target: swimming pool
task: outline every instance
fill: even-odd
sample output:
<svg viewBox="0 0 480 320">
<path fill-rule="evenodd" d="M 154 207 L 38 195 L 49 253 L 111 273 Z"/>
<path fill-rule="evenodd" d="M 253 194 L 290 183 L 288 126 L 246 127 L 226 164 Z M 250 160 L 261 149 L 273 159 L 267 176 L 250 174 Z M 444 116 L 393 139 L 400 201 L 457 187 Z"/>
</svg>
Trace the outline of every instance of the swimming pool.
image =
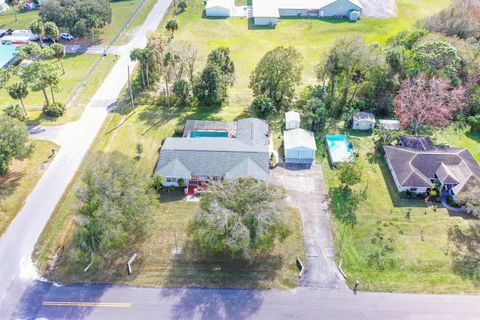
<svg viewBox="0 0 480 320">
<path fill-rule="evenodd" d="M 17 55 L 17 49 L 15 45 L 0 45 L 0 68 L 6 68 L 14 60 Z"/>
<path fill-rule="evenodd" d="M 353 152 L 351 143 L 349 141 L 347 136 L 343 135 L 326 135 L 325 137 L 327 148 L 330 160 L 332 165 L 336 165 L 337 163 L 344 162 L 349 162 L 353 160 Z"/>
<path fill-rule="evenodd" d="M 228 136 L 228 132 L 226 131 L 192 131 L 190 135 L 191 138 L 210 137 L 219 138 L 227 138 Z"/>
</svg>

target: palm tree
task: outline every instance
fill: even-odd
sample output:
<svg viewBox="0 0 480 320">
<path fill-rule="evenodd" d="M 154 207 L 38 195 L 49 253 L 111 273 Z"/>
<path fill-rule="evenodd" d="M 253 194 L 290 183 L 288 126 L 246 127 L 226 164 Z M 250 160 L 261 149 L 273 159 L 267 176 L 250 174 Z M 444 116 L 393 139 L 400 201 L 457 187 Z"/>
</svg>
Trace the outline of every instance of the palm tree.
<svg viewBox="0 0 480 320">
<path fill-rule="evenodd" d="M 41 45 L 43 45 L 43 39 L 45 35 L 45 28 L 43 23 L 42 20 L 39 20 L 32 22 L 29 27 L 30 31 L 34 34 L 36 34 L 39 36 Z"/>
<path fill-rule="evenodd" d="M 27 116 L 27 112 L 25 107 L 24 100 L 28 95 L 28 90 L 27 85 L 23 82 L 17 82 L 10 85 L 7 89 L 7 90 L 12 99 L 17 100 L 19 100 L 22 106 L 25 116 Z"/>
<path fill-rule="evenodd" d="M 15 7 L 19 4 L 19 0 L 5 0 L 5 3 L 11 8 L 12 8 L 13 11 L 15 16 L 15 21 L 18 21 L 17 15 Z"/>
<path fill-rule="evenodd" d="M 141 72 L 142 80 L 143 87 L 146 87 L 145 73 L 142 64 L 141 59 L 142 61 L 142 49 L 140 48 L 135 48 L 131 51 L 130 55 L 130 59 L 133 61 L 140 61 L 140 68 Z"/>
<path fill-rule="evenodd" d="M 58 38 L 60 34 L 57 25 L 53 22 L 49 21 L 44 24 L 45 34 L 45 36 L 51 39 L 52 39 L 55 43 Z"/>
<path fill-rule="evenodd" d="M 51 47 L 51 48 L 54 52 L 54 56 L 60 63 L 62 68 L 63 76 L 65 73 L 64 66 L 62 61 L 65 56 L 65 49 L 63 45 L 59 43 L 54 43 Z"/>
<path fill-rule="evenodd" d="M 171 32 L 171 38 L 173 38 L 174 34 L 175 31 L 178 30 L 178 24 L 176 20 L 169 20 L 167 23 L 165 28 L 169 31 Z"/>
</svg>

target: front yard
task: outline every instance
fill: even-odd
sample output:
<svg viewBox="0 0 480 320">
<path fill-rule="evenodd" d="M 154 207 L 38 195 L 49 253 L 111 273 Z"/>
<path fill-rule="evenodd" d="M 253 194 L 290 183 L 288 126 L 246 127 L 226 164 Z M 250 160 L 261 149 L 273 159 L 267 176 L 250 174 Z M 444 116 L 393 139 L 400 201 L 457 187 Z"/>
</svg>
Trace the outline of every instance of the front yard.
<svg viewBox="0 0 480 320">
<path fill-rule="evenodd" d="M 361 289 L 375 291 L 447 293 L 480 293 L 480 283 L 461 275 L 461 270 L 454 271 L 452 267 L 451 249 L 447 235 L 449 228 L 455 225 L 465 225 L 473 221 L 447 213 L 446 209 L 428 204 L 423 200 L 404 199 L 399 196 L 389 170 L 381 155 L 373 154 L 374 150 L 373 137 L 369 134 L 346 130 L 355 149 L 360 151 L 358 162 L 363 168 L 363 182 L 356 186 L 356 190 L 366 190 L 367 199 L 361 202 L 356 214 L 356 224 L 349 226 L 343 216 L 347 200 L 341 197 L 336 171 L 330 167 L 322 144 L 319 159 L 324 169 L 329 190 L 337 252 L 337 262 L 342 262 L 342 267 L 349 277 L 350 285 L 358 276 L 361 280 Z M 479 161 L 479 137 L 461 129 L 450 128 L 434 133 L 437 143 L 447 142 L 453 147 L 468 147 Z M 379 237 L 393 240 L 394 251 L 379 257 L 375 256 L 379 248 Z"/>
<path fill-rule="evenodd" d="M 63 282 L 103 282 L 124 283 L 132 285 L 162 286 L 169 287 L 189 286 L 208 287 L 233 287 L 276 288 L 295 287 L 298 277 L 295 261 L 297 257 L 303 259 L 303 241 L 301 230 L 301 223 L 298 213 L 294 210 L 289 223 L 293 234 L 283 243 L 277 245 L 271 255 L 264 259 L 257 259 L 251 264 L 240 263 L 220 258 L 205 258 L 189 248 L 186 232 L 187 225 L 199 204 L 195 202 L 185 202 L 182 192 L 161 193 L 152 227 L 152 236 L 143 243 L 138 251 L 139 259 L 134 265 L 134 275 L 128 277 L 124 269 L 125 263 L 133 252 L 127 252 L 112 263 L 112 268 L 99 273 L 82 273 L 83 265 L 76 268 L 61 263 L 51 279 Z M 144 153 L 137 163 L 147 174 L 152 174 L 158 155 L 158 151 L 163 139 L 172 135 L 177 123 L 189 116 L 199 119 L 211 118 L 233 120 L 238 114 L 231 114 L 228 108 L 213 116 L 206 112 L 184 111 L 170 115 L 161 111 L 159 107 L 138 107 L 135 113 L 129 115 L 111 114 L 92 148 L 92 152 L 97 151 L 109 152 L 120 151 L 134 159 L 136 154 L 135 145 L 140 142 L 144 147 Z M 66 245 L 66 251 L 73 228 L 73 217 L 76 207 L 75 192 L 78 181 L 78 176 L 66 192 L 44 231 L 38 243 L 34 254 L 40 271 L 44 272 L 48 262 L 48 258 L 53 255 L 59 246 Z M 175 234 L 180 248 L 184 251 L 184 255 L 178 258 L 172 258 L 172 252 L 175 248 Z"/>
</svg>

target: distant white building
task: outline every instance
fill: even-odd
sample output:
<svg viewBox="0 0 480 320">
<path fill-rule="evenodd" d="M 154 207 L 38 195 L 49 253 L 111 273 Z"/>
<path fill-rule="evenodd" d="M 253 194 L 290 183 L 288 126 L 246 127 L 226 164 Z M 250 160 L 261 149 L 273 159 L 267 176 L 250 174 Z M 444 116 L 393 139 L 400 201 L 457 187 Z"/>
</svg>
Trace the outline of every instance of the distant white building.
<svg viewBox="0 0 480 320">
<path fill-rule="evenodd" d="M 327 17 L 346 17 L 352 20 L 357 20 L 360 16 L 363 8 L 358 0 L 252 0 L 252 12 L 255 25 L 277 26 L 279 17 L 314 17 L 318 18 Z"/>
<path fill-rule="evenodd" d="M 315 18 L 330 17 L 345 17 L 352 21 L 356 21 L 360 18 L 363 8 L 358 0 L 252 0 L 252 16 L 254 20 L 254 24 L 258 26 L 276 26 L 280 17 L 311 17 Z M 205 13 L 207 17 L 230 17 L 236 8 L 234 0 L 206 0 Z"/>
<path fill-rule="evenodd" d="M 379 127 L 384 129 L 392 131 L 396 131 L 400 130 L 400 121 L 396 120 L 379 120 Z"/>
<path fill-rule="evenodd" d="M 357 130 L 363 130 L 361 131 L 372 130 L 374 127 L 376 122 L 373 114 L 368 112 L 359 112 L 352 116 L 354 117 L 353 118 L 352 129 Z"/>
<path fill-rule="evenodd" d="M 205 8 L 205 13 L 207 17 L 230 17 L 233 9 L 235 6 L 234 0 L 207 0 Z"/>
<path fill-rule="evenodd" d="M 300 115 L 298 112 L 292 111 L 290 111 L 285 113 L 285 126 L 286 130 L 295 129 L 300 128 L 301 118 L 300 120 Z"/>
<path fill-rule="evenodd" d="M 313 132 L 298 128 L 299 129 L 295 129 L 284 131 L 284 142 L 285 164 L 301 164 L 310 166 L 314 163 L 315 159 L 316 149 L 317 151 L 315 137 Z"/>
</svg>

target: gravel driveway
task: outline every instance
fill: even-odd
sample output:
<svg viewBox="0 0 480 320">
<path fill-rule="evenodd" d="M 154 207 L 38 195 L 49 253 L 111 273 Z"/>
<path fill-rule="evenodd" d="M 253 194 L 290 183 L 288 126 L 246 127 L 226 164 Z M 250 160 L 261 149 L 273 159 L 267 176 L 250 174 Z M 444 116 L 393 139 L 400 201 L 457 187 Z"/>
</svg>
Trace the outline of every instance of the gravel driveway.
<svg viewBox="0 0 480 320">
<path fill-rule="evenodd" d="M 390 18 L 396 16 L 397 8 L 396 4 L 396 0 L 358 0 L 362 5 L 364 9 L 362 15 L 366 17 L 385 18 Z"/>
<path fill-rule="evenodd" d="M 346 289 L 347 287 L 335 264 L 335 256 L 333 247 L 328 208 L 324 185 L 323 172 L 320 166 L 314 166 L 310 169 L 302 170 L 288 170 L 280 166 L 272 171 L 272 181 L 287 188 L 289 199 L 293 206 L 299 209 L 302 221 L 307 260 L 305 264 L 305 270 L 302 278 L 299 283 L 300 286 L 318 287 L 325 288 L 337 288 Z"/>
</svg>

